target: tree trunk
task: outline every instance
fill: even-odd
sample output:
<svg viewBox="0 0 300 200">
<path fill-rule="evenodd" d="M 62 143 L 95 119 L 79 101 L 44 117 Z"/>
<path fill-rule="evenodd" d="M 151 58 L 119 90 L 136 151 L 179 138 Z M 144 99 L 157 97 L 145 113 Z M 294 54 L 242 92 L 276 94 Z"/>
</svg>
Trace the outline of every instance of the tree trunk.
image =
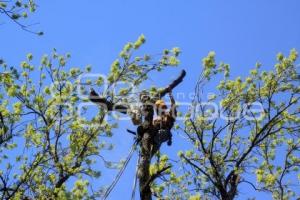
<svg viewBox="0 0 300 200">
<path fill-rule="evenodd" d="M 236 196 L 237 188 L 237 187 L 235 184 L 234 187 L 229 190 L 231 191 L 220 191 L 221 197 L 222 200 L 234 200 Z"/>
<path fill-rule="evenodd" d="M 152 199 L 152 195 L 150 187 L 150 184 L 148 184 L 148 180 L 150 179 L 150 175 L 149 170 L 151 162 L 151 157 L 152 140 L 151 133 L 147 132 L 145 132 L 142 139 L 140 146 L 141 146 L 141 155 L 140 162 L 138 168 L 139 187 L 140 189 L 140 199 L 143 200 L 150 200 Z"/>
<path fill-rule="evenodd" d="M 142 124 L 144 132 L 142 136 L 142 138 L 140 142 L 140 157 L 141 155 L 140 161 L 138 165 L 138 177 L 139 181 L 140 197 L 141 200 L 151 200 L 152 198 L 152 194 L 149 181 L 151 177 L 150 176 L 149 168 L 150 168 L 151 161 L 153 154 L 153 147 L 154 135 L 155 135 L 152 124 L 154 112 L 153 107 L 154 106 L 145 104 L 148 102 L 142 102 L 145 103 L 143 107 L 143 114 L 145 117 L 143 124 Z"/>
<path fill-rule="evenodd" d="M 179 84 L 181 83 L 186 74 L 186 73 L 183 69 L 180 76 L 175 80 L 167 87 L 159 93 L 157 97 L 152 100 L 149 94 L 145 96 L 141 95 L 140 100 L 143 104 L 142 114 L 144 117 L 144 121 L 142 125 L 143 135 L 142 133 L 142 138 L 140 142 L 140 157 L 141 155 L 140 161 L 138 165 L 138 174 L 140 194 L 140 200 L 152 200 L 151 183 L 151 179 L 149 170 L 151 162 L 153 156 L 160 146 L 154 143 L 154 138 L 156 134 L 157 130 L 155 130 L 152 124 L 153 121 L 154 111 L 153 105 L 155 100 L 158 98 L 159 99 L 166 95 L 169 92 Z"/>
</svg>

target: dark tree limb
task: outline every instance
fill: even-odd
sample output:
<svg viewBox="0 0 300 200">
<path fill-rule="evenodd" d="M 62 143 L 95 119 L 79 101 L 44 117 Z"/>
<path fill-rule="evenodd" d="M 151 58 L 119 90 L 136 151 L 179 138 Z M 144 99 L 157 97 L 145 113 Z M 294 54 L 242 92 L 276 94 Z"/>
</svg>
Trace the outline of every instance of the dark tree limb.
<svg viewBox="0 0 300 200">
<path fill-rule="evenodd" d="M 89 96 L 89 100 L 94 103 L 108 110 L 109 111 L 116 111 L 120 112 L 124 114 L 127 114 L 127 106 L 116 104 L 115 104 L 111 101 L 110 101 L 106 98 L 105 97 L 101 97 L 98 93 L 96 93 L 94 89 L 91 89 Z"/>
<path fill-rule="evenodd" d="M 166 94 L 170 92 L 183 81 L 183 79 L 186 75 L 186 71 L 184 70 L 182 70 L 181 73 L 177 79 L 176 79 L 170 84 L 161 91 L 159 93 L 159 97 L 161 98 L 165 96 Z"/>
</svg>

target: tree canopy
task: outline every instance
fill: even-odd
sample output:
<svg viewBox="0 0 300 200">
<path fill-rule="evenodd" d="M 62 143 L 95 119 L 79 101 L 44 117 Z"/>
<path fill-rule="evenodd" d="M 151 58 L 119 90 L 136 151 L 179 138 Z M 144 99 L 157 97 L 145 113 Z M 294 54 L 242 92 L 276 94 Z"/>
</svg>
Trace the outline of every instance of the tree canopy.
<svg viewBox="0 0 300 200">
<path fill-rule="evenodd" d="M 182 51 L 177 47 L 163 50 L 158 54 L 145 53 L 140 49 L 147 40 L 142 33 L 135 42 L 128 42 L 111 65 L 107 74 L 100 71 L 94 74 L 91 65 L 80 67 L 70 67 L 69 62 L 71 55 L 61 53 L 54 49 L 40 59 L 29 53 L 19 66 L 13 66 L 0 58 L 0 199 L 92 199 L 107 198 L 130 160 L 130 156 L 124 161 L 113 162 L 104 152 L 114 152 L 113 141 L 107 139 L 113 136 L 115 130 L 126 129 L 119 127 L 120 119 L 124 115 L 132 119 L 126 121 L 128 126 L 134 124 L 138 128 L 142 127 L 144 132 L 140 139 L 137 131 L 130 131 L 136 139 L 131 152 L 136 151 L 140 154 L 136 175 L 140 184 L 139 190 L 141 199 L 187 199 L 191 200 L 210 199 L 230 200 L 238 198 L 242 187 L 252 192 L 270 194 L 274 200 L 283 200 L 299 198 L 300 174 L 299 170 L 300 164 L 300 75 L 297 50 L 293 48 L 287 56 L 278 52 L 273 69 L 266 71 L 262 63 L 257 63 L 247 76 L 234 76 L 229 64 L 217 61 L 215 52 L 210 52 L 202 61 L 198 80 L 194 83 L 184 77 L 190 71 L 181 67 L 179 59 Z M 156 147 L 154 141 L 158 131 L 151 125 L 156 114 L 154 103 L 170 92 L 183 81 L 189 82 L 194 92 L 187 111 L 181 110 L 181 102 L 176 102 L 181 120 L 177 120 L 172 132 L 180 134 L 186 149 L 179 150 L 175 159 L 160 151 L 160 144 Z M 32 31 L 23 21 L 38 7 L 33 0 L 27 1 L 0 1 L 0 13 L 27 32 L 41 35 L 44 33 Z M 168 85 L 150 86 L 147 81 L 158 74 L 174 66 L 178 68 L 179 77 Z M 102 178 L 102 173 L 105 168 L 120 171 L 113 183 L 98 184 Z M 134 118 L 138 116 L 142 122 L 135 124 Z M 214 88 L 214 93 L 207 94 L 208 88 Z M 134 197 L 135 187 L 132 192 Z"/>
</svg>

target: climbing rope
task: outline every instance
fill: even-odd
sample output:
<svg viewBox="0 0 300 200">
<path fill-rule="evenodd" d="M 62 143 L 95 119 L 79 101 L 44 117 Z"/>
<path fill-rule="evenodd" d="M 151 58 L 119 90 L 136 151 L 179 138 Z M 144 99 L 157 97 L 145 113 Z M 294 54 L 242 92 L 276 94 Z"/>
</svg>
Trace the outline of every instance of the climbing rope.
<svg viewBox="0 0 300 200">
<path fill-rule="evenodd" d="M 140 152 L 138 152 L 138 158 L 136 168 L 134 180 L 132 192 L 131 199 L 132 200 L 136 199 L 135 198 L 135 194 L 137 182 L 138 167 L 140 160 Z"/>
<path fill-rule="evenodd" d="M 130 160 L 131 159 L 135 149 L 136 149 L 137 144 L 137 140 L 136 139 L 132 146 L 128 156 L 127 157 L 123 165 L 120 170 L 116 176 L 114 180 L 108 188 L 105 193 L 102 199 L 105 200 L 106 200 L 109 195 L 116 185 L 126 168 Z"/>
</svg>

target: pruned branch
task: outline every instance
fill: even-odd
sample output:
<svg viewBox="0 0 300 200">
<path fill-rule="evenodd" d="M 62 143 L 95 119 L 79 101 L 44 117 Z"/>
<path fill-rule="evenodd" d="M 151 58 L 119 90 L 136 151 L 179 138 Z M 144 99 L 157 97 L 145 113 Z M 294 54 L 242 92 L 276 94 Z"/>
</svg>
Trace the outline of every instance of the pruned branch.
<svg viewBox="0 0 300 200">
<path fill-rule="evenodd" d="M 168 92 L 170 92 L 183 81 L 183 79 L 186 75 L 186 71 L 184 70 L 182 70 L 181 73 L 177 79 L 176 79 L 170 84 L 161 91 L 160 92 L 158 96 L 161 98 L 165 96 Z"/>
<path fill-rule="evenodd" d="M 118 111 L 124 114 L 127 114 L 127 107 L 123 105 L 115 104 L 111 101 L 110 101 L 106 98 L 105 97 L 101 97 L 98 93 L 96 93 L 94 89 L 91 88 L 91 90 L 89 96 L 89 100 L 94 103 L 102 107 L 103 107 L 109 111 Z"/>
</svg>

